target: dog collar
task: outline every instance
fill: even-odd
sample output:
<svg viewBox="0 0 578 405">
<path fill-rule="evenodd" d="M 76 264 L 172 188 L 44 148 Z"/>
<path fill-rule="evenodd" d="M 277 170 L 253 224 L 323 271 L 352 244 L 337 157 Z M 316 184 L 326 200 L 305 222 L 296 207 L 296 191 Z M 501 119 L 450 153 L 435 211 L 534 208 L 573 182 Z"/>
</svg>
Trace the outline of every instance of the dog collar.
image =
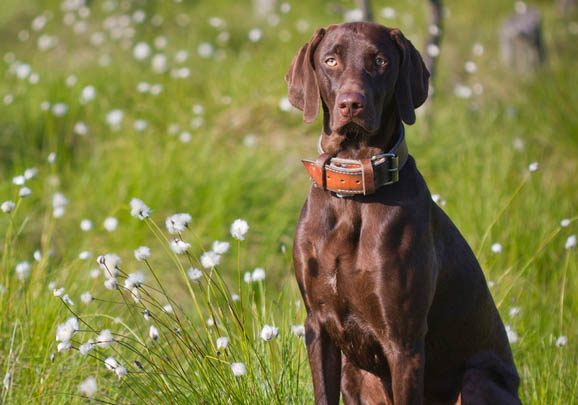
<svg viewBox="0 0 578 405">
<path fill-rule="evenodd" d="M 339 197 L 347 197 L 361 194 L 366 195 L 372 194 L 381 187 L 396 183 L 399 179 L 399 172 L 403 167 L 409 156 L 407 144 L 405 140 L 405 130 L 402 124 L 399 139 L 389 152 L 375 155 L 368 159 L 355 160 L 338 158 L 324 152 L 319 141 L 318 147 L 320 155 L 315 161 L 307 160 L 301 160 L 316 186 L 335 193 Z"/>
</svg>

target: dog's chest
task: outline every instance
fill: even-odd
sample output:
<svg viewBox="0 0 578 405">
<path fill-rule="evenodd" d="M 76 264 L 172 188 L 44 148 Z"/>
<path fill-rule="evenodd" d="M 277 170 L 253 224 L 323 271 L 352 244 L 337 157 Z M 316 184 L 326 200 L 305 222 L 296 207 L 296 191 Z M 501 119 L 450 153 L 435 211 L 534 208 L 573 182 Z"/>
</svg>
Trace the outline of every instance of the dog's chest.
<svg viewBox="0 0 578 405">
<path fill-rule="evenodd" d="M 383 329 L 376 329 L 376 325 L 385 326 L 382 301 L 378 298 L 382 295 L 382 287 L 378 284 L 381 263 L 378 257 L 382 255 L 377 238 L 369 232 L 360 211 L 349 210 L 344 206 L 342 211 L 330 211 L 318 214 L 321 224 L 315 225 L 318 232 L 315 244 L 315 262 L 309 269 L 306 286 L 307 294 L 312 311 L 336 344 L 353 363 L 369 371 L 383 373 L 384 355 L 379 343 L 378 334 L 385 333 Z"/>
</svg>

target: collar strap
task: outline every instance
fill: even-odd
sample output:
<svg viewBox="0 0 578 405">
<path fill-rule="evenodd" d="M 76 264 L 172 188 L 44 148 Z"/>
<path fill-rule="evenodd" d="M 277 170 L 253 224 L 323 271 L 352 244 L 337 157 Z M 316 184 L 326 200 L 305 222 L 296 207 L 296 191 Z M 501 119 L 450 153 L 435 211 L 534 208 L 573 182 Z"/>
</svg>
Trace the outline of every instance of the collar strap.
<svg viewBox="0 0 578 405">
<path fill-rule="evenodd" d="M 392 149 L 386 153 L 375 155 L 368 159 L 355 160 L 338 158 L 324 152 L 319 141 L 318 147 L 320 154 L 316 161 L 302 160 L 303 164 L 316 185 L 316 186 L 335 193 L 341 197 L 351 196 L 360 194 L 365 195 L 372 194 L 381 187 L 395 183 L 399 180 L 399 172 L 403 167 L 409 156 L 407 144 L 405 140 L 405 130 L 402 124 L 400 137 Z"/>
</svg>

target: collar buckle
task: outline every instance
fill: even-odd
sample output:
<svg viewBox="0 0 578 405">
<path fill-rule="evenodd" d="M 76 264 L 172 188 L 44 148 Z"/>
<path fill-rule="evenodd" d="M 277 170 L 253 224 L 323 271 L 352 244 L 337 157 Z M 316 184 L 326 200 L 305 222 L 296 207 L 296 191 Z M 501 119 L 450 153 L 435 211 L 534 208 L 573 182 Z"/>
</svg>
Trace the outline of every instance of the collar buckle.
<svg viewBox="0 0 578 405">
<path fill-rule="evenodd" d="M 383 159 L 383 162 L 377 164 L 384 164 L 389 160 L 389 167 L 386 171 L 390 174 L 390 178 L 384 183 L 380 186 L 390 185 L 395 183 L 399 181 L 399 156 L 394 153 L 382 153 L 384 154 L 374 155 L 371 159 L 372 162 L 376 162 Z"/>
</svg>

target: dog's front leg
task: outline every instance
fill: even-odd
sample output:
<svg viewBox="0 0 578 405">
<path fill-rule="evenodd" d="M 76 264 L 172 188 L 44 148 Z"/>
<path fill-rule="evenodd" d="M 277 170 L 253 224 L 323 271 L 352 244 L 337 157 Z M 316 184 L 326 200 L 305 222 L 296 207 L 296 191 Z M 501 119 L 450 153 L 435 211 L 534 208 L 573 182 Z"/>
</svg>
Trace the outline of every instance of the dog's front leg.
<svg viewBox="0 0 578 405">
<path fill-rule="evenodd" d="M 424 352 L 424 338 L 413 344 L 390 344 L 389 351 L 388 360 L 390 368 L 392 381 L 393 401 L 396 405 L 421 405 L 423 402 L 423 384 L 425 359 Z"/>
<path fill-rule="evenodd" d="M 313 380 L 315 401 L 316 405 L 335 405 L 339 404 L 341 374 L 341 352 L 331 340 L 327 334 L 315 319 L 309 314 L 305 322 L 306 334 L 306 342 Z"/>
</svg>

